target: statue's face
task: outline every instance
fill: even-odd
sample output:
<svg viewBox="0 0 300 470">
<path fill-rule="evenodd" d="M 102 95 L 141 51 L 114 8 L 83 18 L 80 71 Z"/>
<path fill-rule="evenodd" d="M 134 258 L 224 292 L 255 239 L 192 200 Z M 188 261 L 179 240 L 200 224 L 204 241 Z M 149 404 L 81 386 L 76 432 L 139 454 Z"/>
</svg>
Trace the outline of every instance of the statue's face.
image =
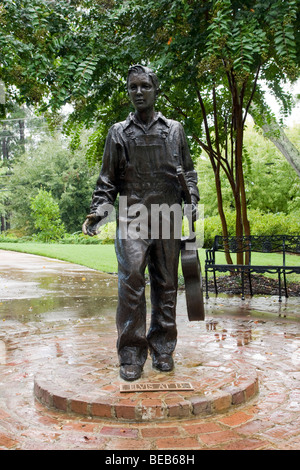
<svg viewBox="0 0 300 470">
<path fill-rule="evenodd" d="M 154 107 L 155 102 L 157 93 L 156 94 L 156 89 L 151 79 L 148 75 L 144 73 L 134 74 L 129 75 L 128 88 L 128 93 L 132 103 L 137 111 L 145 111 Z"/>
</svg>

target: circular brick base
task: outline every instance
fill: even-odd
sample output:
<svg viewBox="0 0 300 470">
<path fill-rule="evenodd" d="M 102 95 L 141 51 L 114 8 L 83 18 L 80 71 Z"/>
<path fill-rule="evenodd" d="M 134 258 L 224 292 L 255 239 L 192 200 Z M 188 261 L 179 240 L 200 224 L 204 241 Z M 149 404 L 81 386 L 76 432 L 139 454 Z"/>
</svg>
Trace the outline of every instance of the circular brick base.
<svg viewBox="0 0 300 470">
<path fill-rule="evenodd" d="M 244 404 L 258 393 L 258 380 L 255 370 L 244 362 L 235 361 L 219 358 L 215 360 L 203 355 L 201 364 L 197 363 L 193 364 L 179 360 L 172 372 L 168 373 L 160 373 L 151 368 L 151 359 L 147 360 L 142 378 L 135 382 L 141 384 L 157 382 L 164 384 L 178 382 L 189 382 L 195 390 L 191 391 L 174 391 L 138 392 L 120 393 L 120 385 L 128 383 L 119 378 L 117 364 L 108 364 L 104 357 L 103 362 L 79 364 L 68 364 L 60 358 L 56 359 L 46 366 L 35 376 L 34 391 L 36 398 L 45 406 L 69 413 L 75 413 L 87 416 L 116 420 L 123 420 L 141 422 L 157 420 L 168 420 L 174 418 L 190 418 L 227 411 L 233 406 Z"/>
</svg>

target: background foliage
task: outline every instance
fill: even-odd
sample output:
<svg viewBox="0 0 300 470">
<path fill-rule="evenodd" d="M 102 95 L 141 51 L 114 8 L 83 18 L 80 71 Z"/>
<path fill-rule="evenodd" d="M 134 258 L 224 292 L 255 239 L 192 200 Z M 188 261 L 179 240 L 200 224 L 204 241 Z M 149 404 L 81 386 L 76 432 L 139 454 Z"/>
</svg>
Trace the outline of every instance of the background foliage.
<svg viewBox="0 0 300 470">
<path fill-rule="evenodd" d="M 25 153 L 14 166 L 14 171 L 9 183 L 12 193 L 10 208 L 12 215 L 12 221 L 15 226 L 26 228 L 25 233 L 30 234 L 34 233 L 34 222 L 30 208 L 32 197 L 36 196 L 41 188 L 50 193 L 59 206 L 60 214 L 67 232 L 71 233 L 79 230 L 89 210 L 91 195 L 95 186 L 96 176 L 98 169 L 91 170 L 86 162 L 83 147 L 73 152 L 69 149 L 68 142 L 60 134 L 54 137 L 50 137 Z M 82 135 L 82 142 L 87 141 Z"/>
<path fill-rule="evenodd" d="M 0 5 L 0 80 L 6 85 L 6 101 L 0 104 L 2 155 L 1 170 L 5 187 L 0 197 L 1 214 L 11 214 L 12 223 L 33 233 L 34 223 L 29 203 L 41 188 L 51 194 L 59 206 L 61 218 L 68 232 L 78 231 L 89 208 L 90 198 L 101 161 L 102 152 L 108 129 L 112 124 L 126 117 L 131 108 L 125 89 L 128 66 L 134 63 L 144 63 L 153 67 L 160 77 L 162 91 L 156 107 L 168 116 L 182 121 L 186 131 L 199 174 L 201 198 L 206 208 L 206 215 L 221 216 L 222 228 L 231 231 L 234 210 L 235 228 L 247 230 L 247 221 L 251 219 L 252 231 L 256 230 L 252 214 L 287 214 L 299 211 L 299 183 L 292 171 L 269 143 L 257 137 L 253 130 L 245 130 L 251 102 L 255 104 L 255 122 L 259 126 L 261 117 L 271 116 L 262 82 L 280 103 L 283 117 L 289 113 L 294 104 L 291 95 L 284 86 L 287 80 L 293 82 L 299 78 L 299 0 L 201 0 L 55 0 L 3 0 Z M 33 111 L 39 121 L 44 120 L 53 134 L 47 133 L 46 140 L 31 132 L 32 139 L 30 143 L 22 125 Z M 67 120 L 60 115 L 66 104 L 72 106 Z M 65 135 L 62 141 L 58 134 L 62 129 Z"/>
<path fill-rule="evenodd" d="M 32 215 L 34 222 L 34 226 L 37 231 L 36 238 L 43 242 L 47 242 L 61 238 L 65 230 L 64 226 L 60 218 L 60 215 L 58 203 L 54 201 L 51 193 L 39 188 L 37 195 L 31 199 L 31 203 L 30 207 L 32 211 Z"/>
</svg>

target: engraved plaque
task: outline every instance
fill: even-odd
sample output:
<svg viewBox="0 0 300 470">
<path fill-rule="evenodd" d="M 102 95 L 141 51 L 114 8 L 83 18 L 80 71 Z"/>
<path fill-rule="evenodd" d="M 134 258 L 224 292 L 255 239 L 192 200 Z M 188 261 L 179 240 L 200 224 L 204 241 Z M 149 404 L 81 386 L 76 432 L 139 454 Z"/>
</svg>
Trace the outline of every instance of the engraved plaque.
<svg viewBox="0 0 300 470">
<path fill-rule="evenodd" d="M 190 383 L 184 382 L 172 382 L 168 383 L 142 383 L 120 384 L 120 392 L 140 392 L 171 391 L 193 391 L 194 389 Z"/>
</svg>

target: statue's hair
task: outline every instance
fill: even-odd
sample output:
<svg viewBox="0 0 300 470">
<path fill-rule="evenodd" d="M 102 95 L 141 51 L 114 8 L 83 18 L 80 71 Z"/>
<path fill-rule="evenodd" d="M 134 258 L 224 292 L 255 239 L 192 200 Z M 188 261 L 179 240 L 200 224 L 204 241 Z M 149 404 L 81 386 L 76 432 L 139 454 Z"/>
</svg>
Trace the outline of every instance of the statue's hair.
<svg viewBox="0 0 300 470">
<path fill-rule="evenodd" d="M 148 68 L 148 67 L 137 64 L 132 66 L 131 66 L 128 71 L 127 80 L 127 90 L 128 88 L 128 84 L 130 75 L 133 74 L 144 73 L 148 75 L 151 79 L 156 89 L 157 93 L 161 90 L 160 89 L 159 81 L 156 74 L 154 73 L 152 69 Z"/>
</svg>

